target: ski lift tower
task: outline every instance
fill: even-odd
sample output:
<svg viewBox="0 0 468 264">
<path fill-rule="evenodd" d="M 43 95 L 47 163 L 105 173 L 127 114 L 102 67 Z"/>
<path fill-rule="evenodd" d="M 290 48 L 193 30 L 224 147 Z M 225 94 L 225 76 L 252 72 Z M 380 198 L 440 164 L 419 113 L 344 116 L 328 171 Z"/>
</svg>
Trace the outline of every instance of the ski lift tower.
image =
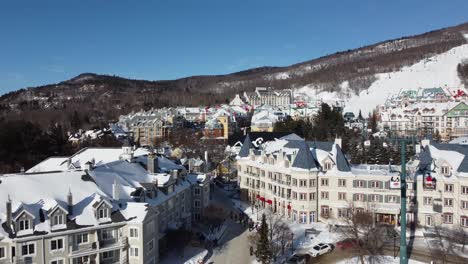
<svg viewBox="0 0 468 264">
<path fill-rule="evenodd" d="M 415 144 L 415 137 L 403 137 L 399 138 L 395 138 L 395 142 L 399 142 L 401 146 L 401 171 L 400 176 L 401 202 L 400 225 L 401 229 L 400 236 L 400 264 L 407 264 L 408 262 L 407 250 L 406 233 L 407 226 L 406 211 L 406 203 L 407 197 L 406 192 L 407 188 L 406 179 L 406 146 L 407 142 Z"/>
</svg>

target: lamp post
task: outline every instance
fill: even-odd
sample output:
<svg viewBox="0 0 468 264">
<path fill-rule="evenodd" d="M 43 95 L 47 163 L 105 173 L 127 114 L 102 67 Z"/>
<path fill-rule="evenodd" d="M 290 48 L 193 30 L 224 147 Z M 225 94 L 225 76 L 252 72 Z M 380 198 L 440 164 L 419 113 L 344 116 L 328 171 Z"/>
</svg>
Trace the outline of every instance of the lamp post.
<svg viewBox="0 0 468 264">
<path fill-rule="evenodd" d="M 294 233 L 291 233 L 291 255 L 293 253 L 294 249 L 293 245 L 294 241 Z"/>
</svg>

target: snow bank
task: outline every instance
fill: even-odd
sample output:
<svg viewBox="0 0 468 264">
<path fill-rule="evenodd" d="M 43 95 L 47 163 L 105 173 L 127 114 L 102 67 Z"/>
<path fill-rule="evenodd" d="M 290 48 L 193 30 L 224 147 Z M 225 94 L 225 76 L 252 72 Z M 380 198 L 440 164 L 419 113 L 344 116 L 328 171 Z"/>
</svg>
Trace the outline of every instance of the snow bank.
<svg viewBox="0 0 468 264">
<path fill-rule="evenodd" d="M 384 256 L 381 262 L 378 262 L 382 264 L 400 263 L 400 261 L 399 257 L 395 258 L 394 258 L 391 256 Z M 360 263 L 360 261 L 358 257 L 352 257 L 354 258 L 342 260 L 337 262 L 336 264 L 349 264 Z M 410 264 L 424 264 L 425 262 L 416 261 L 416 260 L 409 259 L 408 262 Z M 366 261 L 366 263 L 370 263 L 368 262 Z"/>
</svg>

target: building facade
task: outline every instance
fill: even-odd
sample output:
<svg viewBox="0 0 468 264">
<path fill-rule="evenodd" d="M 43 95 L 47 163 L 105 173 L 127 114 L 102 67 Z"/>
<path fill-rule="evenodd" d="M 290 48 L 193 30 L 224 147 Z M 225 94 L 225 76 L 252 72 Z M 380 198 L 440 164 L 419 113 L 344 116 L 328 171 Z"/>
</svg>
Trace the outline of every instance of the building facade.
<svg viewBox="0 0 468 264">
<path fill-rule="evenodd" d="M 289 219 L 298 223 L 309 223 L 319 221 L 335 223 L 344 222 L 351 209 L 372 211 L 375 222 L 399 226 L 401 203 L 398 166 L 378 165 L 350 165 L 340 147 L 340 140 L 333 142 L 308 142 L 287 136 L 277 140 L 263 143 L 262 148 L 255 148 L 250 142 L 250 138 L 245 139 L 237 158 L 238 179 L 242 198 L 262 208 L 267 208 L 284 215 Z M 468 146 L 452 144 L 437 144 L 424 140 L 416 157 L 407 166 L 408 175 L 407 184 L 407 222 L 422 226 L 442 225 L 449 227 L 468 227 L 468 157 Z"/>
</svg>

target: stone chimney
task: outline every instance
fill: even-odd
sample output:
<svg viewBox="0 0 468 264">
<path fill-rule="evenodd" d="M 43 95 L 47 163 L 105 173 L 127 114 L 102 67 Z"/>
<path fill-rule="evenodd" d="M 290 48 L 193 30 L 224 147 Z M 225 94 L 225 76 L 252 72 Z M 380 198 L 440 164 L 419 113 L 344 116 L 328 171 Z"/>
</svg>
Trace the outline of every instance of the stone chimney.
<svg viewBox="0 0 468 264">
<path fill-rule="evenodd" d="M 6 221 L 8 228 L 11 228 L 12 222 L 12 202 L 9 195 L 8 194 L 8 198 L 6 204 Z"/>
<path fill-rule="evenodd" d="M 69 191 L 67 195 L 67 201 L 68 209 L 67 207 L 69 215 L 72 215 L 73 213 L 73 197 L 71 191 L 71 189 L 69 189 Z"/>
<path fill-rule="evenodd" d="M 340 138 L 335 138 L 335 142 L 334 143 L 340 147 L 341 149 L 342 147 L 342 139 Z"/>
<path fill-rule="evenodd" d="M 147 171 L 150 173 L 156 173 L 156 172 L 158 169 L 158 156 L 152 152 L 153 153 L 149 153 L 147 157 Z"/>
<path fill-rule="evenodd" d="M 117 201 L 120 199 L 120 187 L 116 180 L 114 180 L 114 182 L 112 186 L 112 198 Z"/>
</svg>

